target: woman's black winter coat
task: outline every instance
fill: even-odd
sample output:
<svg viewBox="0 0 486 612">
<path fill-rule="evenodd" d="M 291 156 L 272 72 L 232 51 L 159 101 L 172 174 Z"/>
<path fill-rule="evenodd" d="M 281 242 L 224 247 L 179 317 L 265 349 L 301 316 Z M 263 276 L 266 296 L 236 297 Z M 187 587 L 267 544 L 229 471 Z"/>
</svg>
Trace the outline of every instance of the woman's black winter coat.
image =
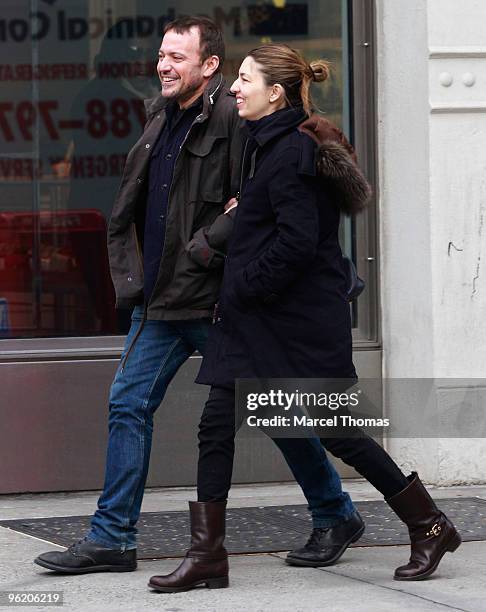
<svg viewBox="0 0 486 612">
<path fill-rule="evenodd" d="M 318 147 L 314 139 L 298 128 L 306 118 L 303 109 L 281 109 L 255 122 L 246 122 L 249 135 L 242 165 L 242 186 L 227 258 L 220 298 L 197 383 L 231 387 L 237 378 L 279 378 L 283 377 L 346 378 L 356 376 L 353 363 L 350 309 L 346 294 L 347 284 L 338 237 L 340 206 L 351 208 L 364 202 L 352 202 L 356 194 L 367 192 L 369 186 L 360 184 L 364 179 L 345 149 L 335 142 L 323 143 Z"/>
</svg>

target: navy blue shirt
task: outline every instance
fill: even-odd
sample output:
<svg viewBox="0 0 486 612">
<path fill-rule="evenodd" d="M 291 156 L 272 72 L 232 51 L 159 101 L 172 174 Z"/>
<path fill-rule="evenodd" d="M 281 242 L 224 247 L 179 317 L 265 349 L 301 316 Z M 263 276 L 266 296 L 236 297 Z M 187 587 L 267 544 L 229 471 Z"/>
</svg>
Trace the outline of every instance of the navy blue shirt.
<svg viewBox="0 0 486 612">
<path fill-rule="evenodd" d="M 169 203 L 168 199 L 176 160 L 181 146 L 193 122 L 202 109 L 202 97 L 187 109 L 181 110 L 176 102 L 167 103 L 166 110 L 167 121 L 153 149 L 149 167 L 149 190 L 147 198 L 144 237 L 143 261 L 144 275 L 144 294 L 146 302 L 148 302 L 156 283 L 164 245 L 168 207 Z"/>
</svg>

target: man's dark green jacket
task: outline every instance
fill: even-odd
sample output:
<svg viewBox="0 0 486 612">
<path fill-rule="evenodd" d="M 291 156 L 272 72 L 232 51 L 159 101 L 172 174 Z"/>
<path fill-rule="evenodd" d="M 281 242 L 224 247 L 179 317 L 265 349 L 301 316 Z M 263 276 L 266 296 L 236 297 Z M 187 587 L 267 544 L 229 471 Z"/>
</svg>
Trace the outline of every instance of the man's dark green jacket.
<svg viewBox="0 0 486 612">
<path fill-rule="evenodd" d="M 175 166 L 169 197 L 165 241 L 156 285 L 146 309 L 148 319 L 167 320 L 193 319 L 210 316 L 218 296 L 222 274 L 222 267 L 208 268 L 193 261 L 185 248 L 199 229 L 212 224 L 223 211 L 224 204 L 237 193 L 239 186 L 242 133 L 234 99 L 225 84 L 222 75 L 216 74 L 209 83 L 203 95 L 203 109 L 192 125 L 181 147 Z M 167 101 L 160 95 L 146 102 L 147 122 L 142 135 L 128 155 L 120 187 L 115 202 L 108 230 L 108 246 L 111 274 L 116 293 L 117 307 L 127 308 L 143 303 L 143 267 L 142 262 L 144 219 L 147 196 L 150 155 L 166 121 L 165 106 Z"/>
</svg>

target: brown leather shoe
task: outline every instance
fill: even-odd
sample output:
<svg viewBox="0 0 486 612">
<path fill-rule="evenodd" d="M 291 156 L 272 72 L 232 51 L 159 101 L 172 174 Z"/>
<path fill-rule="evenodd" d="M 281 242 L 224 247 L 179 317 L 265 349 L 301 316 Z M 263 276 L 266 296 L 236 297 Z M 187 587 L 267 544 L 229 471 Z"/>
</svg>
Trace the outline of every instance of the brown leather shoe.
<svg viewBox="0 0 486 612">
<path fill-rule="evenodd" d="M 398 567 L 395 571 L 394 580 L 421 580 L 431 575 L 437 568 L 445 552 L 454 552 L 461 543 L 461 537 L 452 523 L 437 507 L 418 477 L 417 473 L 413 472 L 408 478 L 410 483 L 404 490 L 386 501 L 402 521 L 408 526 L 411 542 L 411 556 L 408 564 Z"/>
<path fill-rule="evenodd" d="M 189 590 L 200 585 L 204 585 L 209 588 L 224 588 L 229 586 L 227 552 L 223 545 L 225 534 L 225 517 L 226 501 L 224 502 L 189 502 L 191 526 L 191 546 L 183 562 L 175 571 L 168 575 L 151 577 L 148 586 L 158 591 L 165 592 L 177 592 Z"/>
</svg>

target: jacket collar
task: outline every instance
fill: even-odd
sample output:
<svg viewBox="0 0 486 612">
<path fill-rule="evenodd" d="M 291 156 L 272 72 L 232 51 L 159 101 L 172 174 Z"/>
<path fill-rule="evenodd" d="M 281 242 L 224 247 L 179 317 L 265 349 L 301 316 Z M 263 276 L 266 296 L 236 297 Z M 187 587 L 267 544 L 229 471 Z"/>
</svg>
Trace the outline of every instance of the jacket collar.
<svg viewBox="0 0 486 612">
<path fill-rule="evenodd" d="M 216 73 L 210 80 L 203 93 L 203 101 L 202 112 L 199 120 L 202 121 L 208 117 L 215 102 L 219 96 L 225 84 L 225 83 L 222 73 Z M 169 100 L 168 98 L 164 98 L 160 93 L 154 97 L 144 100 L 147 117 L 150 118 L 159 111 L 164 110 Z"/>
<path fill-rule="evenodd" d="M 271 140 L 286 132 L 290 131 L 300 125 L 307 117 L 307 115 L 302 107 L 292 107 L 279 110 L 256 121 L 246 121 L 246 128 L 252 138 L 257 142 L 258 146 L 262 147 Z"/>
</svg>

